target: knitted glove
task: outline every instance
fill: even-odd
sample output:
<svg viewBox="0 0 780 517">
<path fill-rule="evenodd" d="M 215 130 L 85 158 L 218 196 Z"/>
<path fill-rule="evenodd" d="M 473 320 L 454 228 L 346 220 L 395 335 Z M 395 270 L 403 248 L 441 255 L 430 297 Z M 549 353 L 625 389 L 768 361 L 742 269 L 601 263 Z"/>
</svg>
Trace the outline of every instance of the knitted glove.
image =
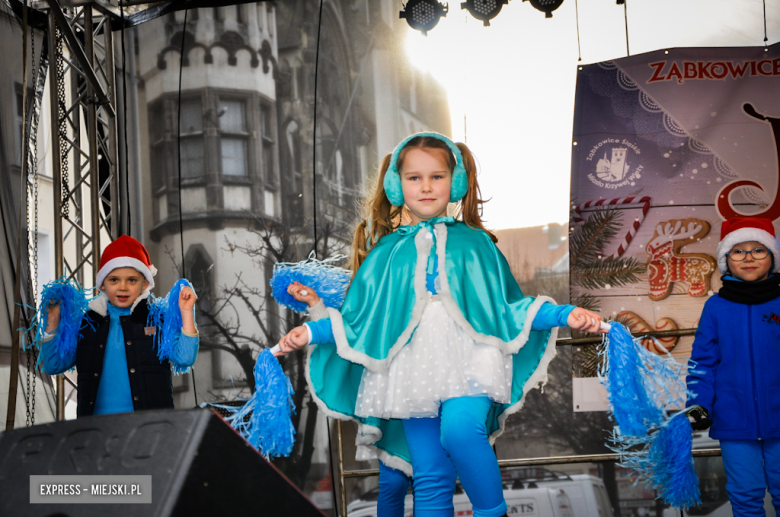
<svg viewBox="0 0 780 517">
<path fill-rule="evenodd" d="M 709 417 L 707 410 L 698 405 L 694 405 L 687 408 L 684 413 L 688 416 L 692 429 L 696 431 L 702 431 L 707 429 L 712 425 L 712 421 Z"/>
</svg>

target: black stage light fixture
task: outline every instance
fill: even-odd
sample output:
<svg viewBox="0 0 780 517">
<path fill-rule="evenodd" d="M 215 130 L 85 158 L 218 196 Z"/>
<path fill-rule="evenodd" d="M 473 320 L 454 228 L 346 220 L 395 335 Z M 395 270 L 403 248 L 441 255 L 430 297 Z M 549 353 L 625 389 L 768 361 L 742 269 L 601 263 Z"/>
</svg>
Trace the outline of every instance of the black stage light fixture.
<svg viewBox="0 0 780 517">
<path fill-rule="evenodd" d="M 562 4 L 564 0 L 529 0 L 532 6 L 538 10 L 544 12 L 546 18 L 552 18 L 552 11 L 558 9 Z"/>
<path fill-rule="evenodd" d="M 448 11 L 448 5 L 440 3 L 436 0 L 409 0 L 404 6 L 404 10 L 399 13 L 399 17 L 406 20 L 410 27 L 421 32 L 423 35 L 427 36 L 427 32 L 435 27 L 438 23 L 441 17 L 445 17 Z"/>
<path fill-rule="evenodd" d="M 474 18 L 483 21 L 484 26 L 490 26 L 490 20 L 498 16 L 503 6 L 507 4 L 509 0 L 468 0 L 460 4 L 461 8 L 469 11 Z"/>
</svg>

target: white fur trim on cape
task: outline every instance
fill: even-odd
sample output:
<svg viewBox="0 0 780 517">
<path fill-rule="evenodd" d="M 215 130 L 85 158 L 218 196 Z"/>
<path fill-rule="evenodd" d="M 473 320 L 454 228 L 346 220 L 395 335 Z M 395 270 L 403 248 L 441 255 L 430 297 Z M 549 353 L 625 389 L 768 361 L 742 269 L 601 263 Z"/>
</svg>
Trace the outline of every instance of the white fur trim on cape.
<svg viewBox="0 0 780 517">
<path fill-rule="evenodd" d="M 438 277 L 441 288 L 438 292 L 444 306 L 451 318 L 476 342 L 494 346 L 506 354 L 515 354 L 525 345 L 530 335 L 533 320 L 541 307 L 544 303 L 557 304 L 552 298 L 541 296 L 537 297 L 528 309 L 521 333 L 511 341 L 507 342 L 497 337 L 483 334 L 476 331 L 470 323 L 466 320 L 451 293 L 446 272 L 446 253 L 447 229 L 445 223 L 438 223 L 436 227 L 438 238 L 437 250 L 438 258 Z"/>
<path fill-rule="evenodd" d="M 131 257 L 124 256 L 114 258 L 110 260 L 99 269 L 96 279 L 96 287 L 100 288 L 108 275 L 115 269 L 125 267 L 130 267 L 141 273 L 149 283 L 147 289 L 151 290 L 155 287 L 154 276 L 158 271 L 152 266 L 148 267 L 141 261 Z"/>
<path fill-rule="evenodd" d="M 324 402 L 317 395 L 313 389 L 309 389 L 309 392 L 312 398 L 318 406 L 320 411 L 324 413 L 328 417 L 345 421 L 356 420 L 354 418 L 347 415 L 330 410 Z M 313 386 L 310 375 L 310 356 L 316 345 L 308 345 L 305 366 L 305 374 L 306 380 L 310 388 Z"/>
<path fill-rule="evenodd" d="M 387 465 L 402 471 L 411 476 L 412 469 L 411 464 L 380 449 L 372 444 L 382 439 L 382 433 L 380 429 L 374 426 L 362 424 L 354 418 L 344 414 L 333 411 L 318 397 L 313 388 L 310 373 L 310 357 L 316 345 L 309 345 L 307 349 L 305 368 L 305 375 L 306 381 L 309 387 L 309 393 L 321 412 L 327 417 L 345 421 L 355 421 L 358 425 L 358 433 L 356 439 L 356 446 L 365 448 Z"/>
<path fill-rule="evenodd" d="M 108 314 L 107 308 L 108 300 L 107 296 L 101 292 L 98 296 L 92 299 L 88 304 L 89 309 L 94 311 L 104 317 Z M 138 298 L 133 303 L 131 307 L 131 315 L 133 311 L 142 300 L 146 300 L 150 294 L 150 290 L 148 289 L 142 291 Z"/>
<path fill-rule="evenodd" d="M 313 386 L 310 374 L 310 357 L 316 345 L 307 346 L 307 354 L 305 368 L 306 381 L 310 387 L 309 392 L 312 398 L 317 405 L 319 409 L 325 416 L 339 420 L 348 421 L 355 421 L 358 425 L 358 432 L 356 438 L 356 446 L 363 449 L 369 453 L 368 459 L 377 458 L 386 465 L 406 473 L 408 476 L 412 476 L 412 467 L 410 463 L 398 457 L 392 455 L 374 445 L 381 439 L 383 435 L 380 429 L 377 427 L 361 423 L 354 418 L 347 415 L 330 410 L 325 403 L 317 395 L 311 387 Z"/>
<path fill-rule="evenodd" d="M 376 359 L 354 349 L 350 346 L 347 340 L 342 317 L 339 311 L 332 308 L 327 309 L 332 324 L 332 328 L 337 347 L 337 352 L 339 356 L 351 362 L 359 364 L 372 371 L 380 373 L 387 373 L 393 358 L 409 341 L 420 321 L 424 310 L 429 301 L 430 296 L 426 289 L 426 273 L 427 261 L 433 241 L 426 238 L 428 230 L 419 230 L 415 236 L 415 244 L 417 252 L 417 262 L 415 268 L 414 281 L 415 303 L 409 323 L 388 352 L 387 357 L 383 359 Z"/>
<path fill-rule="evenodd" d="M 556 344 L 558 328 L 556 327 L 551 330 L 551 334 L 548 340 L 546 348 L 538 366 L 523 387 L 523 394 L 520 400 L 508 408 L 498 416 L 498 420 L 499 428 L 490 435 L 489 440 L 492 445 L 499 436 L 504 433 L 506 419 L 512 414 L 516 413 L 523 407 L 527 393 L 539 385 L 544 386 L 548 379 L 547 370 L 550 362 L 557 354 Z"/>
<path fill-rule="evenodd" d="M 716 251 L 719 269 L 721 274 L 725 275 L 728 271 L 727 258 L 726 254 L 736 245 L 743 242 L 754 241 L 761 243 L 771 251 L 774 257 L 774 262 L 773 273 L 780 271 L 780 246 L 777 239 L 767 232 L 757 228 L 746 228 L 735 230 L 727 234 L 725 238 L 720 241 Z"/>
<path fill-rule="evenodd" d="M 410 477 L 413 477 L 413 470 L 410 463 L 396 456 L 394 456 L 379 448 L 373 445 L 357 445 L 358 452 L 355 457 L 359 461 L 366 461 L 372 459 L 377 459 L 387 466 L 400 471 Z"/>
<path fill-rule="evenodd" d="M 411 477 L 413 473 L 412 465 L 408 462 L 381 449 L 373 445 L 382 439 L 383 433 L 378 427 L 367 424 L 358 423 L 358 432 L 356 438 L 356 447 L 357 445 L 356 458 L 359 461 L 365 461 L 373 459 L 378 459 L 387 466 L 401 471 Z"/>
</svg>

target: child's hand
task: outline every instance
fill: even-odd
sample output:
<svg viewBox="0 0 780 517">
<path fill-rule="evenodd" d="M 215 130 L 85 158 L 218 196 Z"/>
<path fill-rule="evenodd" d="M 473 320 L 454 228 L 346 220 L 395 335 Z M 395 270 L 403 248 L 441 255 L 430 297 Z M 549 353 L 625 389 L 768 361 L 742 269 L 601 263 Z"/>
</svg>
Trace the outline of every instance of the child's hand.
<svg viewBox="0 0 780 517">
<path fill-rule="evenodd" d="M 286 355 L 291 352 L 299 349 L 308 344 L 308 331 L 305 326 L 302 325 L 293 329 L 285 336 L 278 343 L 281 349 L 280 351 L 274 354 L 277 357 Z"/>
<path fill-rule="evenodd" d="M 307 304 L 310 308 L 317 304 L 320 300 L 318 294 L 312 289 L 296 281 L 288 286 L 287 291 L 296 300 Z"/>
<path fill-rule="evenodd" d="M 180 291 L 178 302 L 182 319 L 182 330 L 190 335 L 197 335 L 197 330 L 194 319 L 193 310 L 197 297 L 193 290 L 188 286 L 183 286 Z"/>
<path fill-rule="evenodd" d="M 577 306 L 569 315 L 567 319 L 567 326 L 573 329 L 593 333 L 606 333 L 606 330 L 601 330 L 600 325 L 602 319 L 600 315 Z"/>
<path fill-rule="evenodd" d="M 59 324 L 60 319 L 61 309 L 59 303 L 54 300 L 51 300 L 47 309 L 47 325 L 46 332 L 50 334 L 54 332 L 57 328 Z"/>
<path fill-rule="evenodd" d="M 180 291 L 179 296 L 178 304 L 180 309 L 182 313 L 187 312 L 191 312 L 197 299 L 197 297 L 192 289 L 188 286 L 183 286 Z"/>
</svg>

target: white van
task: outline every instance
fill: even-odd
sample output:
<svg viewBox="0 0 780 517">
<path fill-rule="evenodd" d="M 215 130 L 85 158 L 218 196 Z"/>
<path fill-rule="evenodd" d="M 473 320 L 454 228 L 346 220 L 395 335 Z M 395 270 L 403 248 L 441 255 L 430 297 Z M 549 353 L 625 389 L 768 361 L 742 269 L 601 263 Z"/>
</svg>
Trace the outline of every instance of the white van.
<svg viewBox="0 0 780 517">
<path fill-rule="evenodd" d="M 511 515 L 527 517 L 578 517 L 573 513 L 571 503 L 564 489 L 540 488 L 532 488 L 523 490 L 504 490 L 504 496 L 508 506 L 507 515 Z M 371 502 L 362 498 L 353 502 L 348 505 L 348 517 L 377 517 L 377 502 L 375 496 Z M 472 515 L 472 506 L 465 493 L 461 491 L 453 496 L 454 512 L 455 517 Z M 413 498 L 410 493 L 405 500 L 405 517 L 413 517 Z"/>
<path fill-rule="evenodd" d="M 507 504 L 507 515 L 514 515 L 528 517 L 575 517 L 572 512 L 571 502 L 563 489 L 543 488 L 531 488 L 519 490 L 504 490 L 504 497 Z M 456 490 L 453 500 L 454 506 L 454 513 L 455 517 L 472 515 L 472 506 L 466 494 L 461 490 Z M 411 494 L 406 497 L 405 504 L 405 517 L 413 517 L 413 499 Z"/>
<path fill-rule="evenodd" d="M 531 488 L 520 490 L 504 490 L 504 496 L 508 507 L 507 515 L 518 515 L 532 517 L 541 516 L 564 517 L 574 517 L 572 504 L 565 490 L 561 488 L 555 489 L 543 487 L 535 489 Z"/>
<path fill-rule="evenodd" d="M 554 489 L 563 489 L 570 500 L 573 511 L 573 517 L 613 517 L 614 513 L 603 481 L 598 477 L 586 474 L 569 475 L 565 473 L 554 471 L 541 467 L 524 467 L 520 468 L 509 468 L 502 471 L 502 476 L 506 485 L 516 489 L 522 487 L 542 487 Z"/>
<path fill-rule="evenodd" d="M 614 513 L 603 481 L 598 477 L 586 474 L 573 474 L 554 480 L 536 482 L 540 486 L 565 489 L 574 510 L 574 517 L 613 517 Z"/>
<path fill-rule="evenodd" d="M 575 511 L 566 489 L 562 487 L 539 486 L 534 482 L 521 477 L 515 478 L 509 477 L 505 482 L 504 497 L 508 507 L 507 514 L 528 517 L 580 517 L 580 513 Z M 364 494 L 361 498 L 350 503 L 347 508 L 349 517 L 376 517 L 378 489 L 374 489 Z M 469 500 L 458 483 L 453 499 L 454 507 L 454 513 L 456 517 L 472 515 L 472 507 Z M 405 517 L 413 517 L 413 497 L 410 493 L 405 500 Z M 612 515 L 593 513 L 593 517 L 610 517 Z M 565 479 L 572 480 L 567 475 Z M 591 517 L 590 514 L 581 517 Z M 585 490 L 578 492 L 584 494 Z M 589 504 L 580 502 L 579 504 Z"/>
</svg>

